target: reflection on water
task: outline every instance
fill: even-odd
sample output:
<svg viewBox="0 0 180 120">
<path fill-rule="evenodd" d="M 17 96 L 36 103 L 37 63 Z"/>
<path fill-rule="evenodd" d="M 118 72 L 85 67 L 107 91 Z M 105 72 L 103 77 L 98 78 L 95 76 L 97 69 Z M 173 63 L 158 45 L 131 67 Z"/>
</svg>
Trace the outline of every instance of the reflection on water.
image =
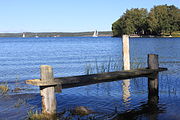
<svg viewBox="0 0 180 120">
<path fill-rule="evenodd" d="M 155 75 L 152 75 L 148 77 L 148 99 L 146 103 L 144 104 L 141 103 L 139 107 L 129 110 L 131 111 L 126 111 L 117 115 L 112 119 L 115 120 L 127 119 L 129 120 L 149 118 L 147 119 L 151 120 L 157 120 L 158 118 L 158 114 L 163 113 L 166 111 L 165 106 L 166 105 L 159 104 L 159 101 L 158 88 L 153 88 L 155 87 L 154 84 L 155 81 L 158 82 L 158 73 L 155 73 Z M 125 91 L 123 88 L 123 92 Z M 124 99 L 124 95 L 123 93 L 123 97 Z M 127 85 L 129 85 L 128 82 Z M 126 85 L 125 88 L 127 87 Z M 164 107 L 159 107 L 162 106 Z M 127 90 L 129 90 L 128 88 Z"/>
<path fill-rule="evenodd" d="M 129 111 L 126 111 L 117 115 L 117 116 L 112 119 L 114 120 L 133 120 L 137 119 L 141 120 L 142 119 L 157 120 L 158 118 L 158 114 L 163 113 L 167 112 L 166 111 L 166 109 L 165 104 L 158 104 L 159 100 L 158 101 L 158 96 L 155 97 L 157 98 L 152 98 L 148 99 L 148 101 L 144 104 L 140 103 L 138 103 L 142 105 L 137 108 L 133 109 Z"/>
<path fill-rule="evenodd" d="M 123 80 L 122 85 L 122 90 L 123 94 L 122 92 L 123 96 L 123 100 L 125 104 L 128 104 L 130 101 L 131 100 L 130 95 L 131 95 L 130 92 L 130 81 L 128 78 L 127 80 Z"/>
</svg>

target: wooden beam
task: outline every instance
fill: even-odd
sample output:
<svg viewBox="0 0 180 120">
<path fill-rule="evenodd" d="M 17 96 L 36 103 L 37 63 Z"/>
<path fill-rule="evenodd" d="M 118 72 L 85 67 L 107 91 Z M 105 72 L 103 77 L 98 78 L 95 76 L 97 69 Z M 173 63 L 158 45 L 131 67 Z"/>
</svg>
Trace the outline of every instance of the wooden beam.
<svg viewBox="0 0 180 120">
<path fill-rule="evenodd" d="M 60 84 L 62 85 L 62 88 L 68 88 L 81 86 L 93 84 L 105 82 L 108 82 L 120 80 L 133 78 L 138 77 L 146 77 L 151 74 L 155 72 L 166 71 L 167 69 L 167 68 L 151 69 L 147 69 L 145 68 L 143 69 L 128 70 L 122 71 L 110 72 L 98 74 L 84 75 L 78 76 L 66 77 L 54 78 L 54 81 L 49 82 L 51 83 L 41 81 L 40 79 L 28 80 L 27 79 L 26 84 L 30 84 L 38 86 L 54 86 Z"/>
</svg>

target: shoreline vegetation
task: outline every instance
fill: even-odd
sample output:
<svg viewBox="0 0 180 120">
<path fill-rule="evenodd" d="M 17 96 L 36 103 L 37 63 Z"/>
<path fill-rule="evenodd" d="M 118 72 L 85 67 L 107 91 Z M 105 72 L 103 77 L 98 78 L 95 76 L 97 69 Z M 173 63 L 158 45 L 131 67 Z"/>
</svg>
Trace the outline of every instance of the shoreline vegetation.
<svg viewBox="0 0 180 120">
<path fill-rule="evenodd" d="M 94 32 L 95 31 L 91 31 L 87 32 L 31 32 L 15 33 L 0 33 L 0 38 L 7 37 L 13 37 L 11 38 L 16 37 L 23 38 L 23 37 L 27 38 L 31 38 L 36 37 L 34 38 L 41 37 L 92 37 L 92 36 Z M 131 39 L 132 38 L 136 38 L 140 37 L 149 38 L 168 37 L 166 38 L 173 37 L 180 37 L 180 31 L 175 31 L 177 32 L 172 32 L 170 36 L 168 33 L 165 33 L 161 35 L 146 35 L 130 34 Z M 99 35 L 97 36 L 102 37 L 108 36 L 111 37 L 121 37 L 119 36 L 113 36 L 113 32 L 111 31 L 99 31 Z M 24 35 L 26 36 L 23 36 Z"/>
</svg>

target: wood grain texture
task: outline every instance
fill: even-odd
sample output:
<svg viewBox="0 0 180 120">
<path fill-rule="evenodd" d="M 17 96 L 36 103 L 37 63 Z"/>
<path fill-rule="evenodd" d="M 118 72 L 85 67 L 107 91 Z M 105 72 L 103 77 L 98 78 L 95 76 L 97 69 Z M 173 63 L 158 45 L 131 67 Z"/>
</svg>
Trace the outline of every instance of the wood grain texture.
<svg viewBox="0 0 180 120">
<path fill-rule="evenodd" d="M 129 43 L 129 35 L 123 35 L 122 37 L 122 41 L 123 49 L 122 50 L 123 54 L 122 52 L 123 58 L 123 66 L 124 70 L 130 70 L 130 56 Z"/>
<path fill-rule="evenodd" d="M 148 76 L 148 96 L 152 98 L 152 96 L 158 96 L 158 72 L 156 72 L 152 73 L 152 74 Z M 154 70 L 152 69 L 156 69 L 159 68 L 158 55 L 154 54 L 149 54 L 148 57 L 148 68 Z"/>
<path fill-rule="evenodd" d="M 46 114 L 55 114 L 56 112 L 56 101 L 55 90 L 54 86 L 40 86 L 40 93 L 42 97 L 42 112 Z M 43 65 L 39 68 L 41 68 L 41 80 L 39 80 L 46 83 L 50 82 L 53 82 L 54 80 L 52 67 L 47 65 Z"/>
<path fill-rule="evenodd" d="M 104 82 L 108 82 L 121 80 L 133 78 L 138 77 L 147 77 L 152 74 L 156 72 L 166 71 L 167 69 L 168 68 L 151 69 L 144 68 L 140 69 L 128 70 L 123 71 L 119 71 L 103 73 L 99 74 L 83 75 L 78 76 L 64 77 L 54 78 L 54 81 L 49 82 L 49 85 L 48 82 L 41 81 L 40 79 L 28 80 L 25 82 L 28 84 L 30 84 L 38 86 L 54 86 L 58 84 L 61 84 L 62 86 L 62 88 L 68 88 L 81 86 L 93 84 Z"/>
</svg>

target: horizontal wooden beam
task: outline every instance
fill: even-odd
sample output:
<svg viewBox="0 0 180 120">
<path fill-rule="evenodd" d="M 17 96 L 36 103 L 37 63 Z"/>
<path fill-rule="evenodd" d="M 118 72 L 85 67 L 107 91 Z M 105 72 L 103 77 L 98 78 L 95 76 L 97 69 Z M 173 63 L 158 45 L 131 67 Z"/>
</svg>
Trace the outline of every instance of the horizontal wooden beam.
<svg viewBox="0 0 180 120">
<path fill-rule="evenodd" d="M 93 84 L 104 82 L 108 82 L 120 80 L 127 79 L 129 79 L 137 77 L 147 77 L 147 76 L 152 74 L 156 72 L 166 71 L 167 69 L 168 68 L 151 69 L 143 68 L 141 69 L 127 70 L 123 71 L 119 71 L 103 73 L 98 74 L 84 75 L 78 76 L 66 77 L 54 78 L 54 81 L 46 81 L 46 82 L 39 80 L 41 79 L 26 80 L 26 84 L 30 84 L 38 86 L 55 86 L 59 84 L 63 85 L 62 86 L 62 88 L 68 88 L 81 86 Z"/>
<path fill-rule="evenodd" d="M 55 81 L 62 81 L 62 88 L 69 88 L 81 86 L 93 84 L 105 82 L 108 82 L 120 80 L 129 79 L 137 77 L 145 77 L 152 74 L 152 73 L 157 72 L 168 70 L 165 68 L 161 68 L 159 69 L 154 70 L 148 69 L 142 69 L 130 70 L 122 71 L 110 72 L 98 74 L 86 75 L 70 77 L 60 78 L 55 78 Z"/>
<path fill-rule="evenodd" d="M 34 79 L 30 80 L 26 80 L 26 84 L 29 84 L 37 86 L 55 86 L 59 84 L 61 84 L 61 82 L 59 81 L 43 81 L 40 79 Z"/>
</svg>

